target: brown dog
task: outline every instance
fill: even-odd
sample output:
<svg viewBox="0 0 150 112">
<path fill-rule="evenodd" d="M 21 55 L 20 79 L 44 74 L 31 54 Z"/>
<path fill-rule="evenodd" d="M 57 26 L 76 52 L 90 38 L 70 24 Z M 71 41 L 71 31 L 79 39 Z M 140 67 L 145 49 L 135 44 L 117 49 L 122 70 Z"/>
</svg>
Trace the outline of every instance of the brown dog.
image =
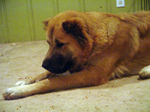
<svg viewBox="0 0 150 112">
<path fill-rule="evenodd" d="M 106 83 L 111 79 L 115 77 L 120 77 L 126 75 L 139 74 L 140 78 L 150 78 L 150 12 L 140 12 L 132 14 L 119 14 L 115 15 L 111 14 L 95 12 L 86 12 L 86 13 L 74 11 L 67 11 L 59 14 L 55 17 L 44 22 L 47 37 L 47 41 L 50 46 L 50 48 L 45 59 L 43 63 L 43 67 L 48 70 L 44 73 L 33 78 L 16 83 L 17 87 L 8 88 L 3 95 L 5 99 L 14 99 L 28 96 L 33 94 L 42 93 L 55 90 L 83 87 L 90 86 L 95 86 Z M 60 74 L 65 72 L 70 71 L 70 75 L 56 77 L 55 78 L 56 74 Z"/>
</svg>

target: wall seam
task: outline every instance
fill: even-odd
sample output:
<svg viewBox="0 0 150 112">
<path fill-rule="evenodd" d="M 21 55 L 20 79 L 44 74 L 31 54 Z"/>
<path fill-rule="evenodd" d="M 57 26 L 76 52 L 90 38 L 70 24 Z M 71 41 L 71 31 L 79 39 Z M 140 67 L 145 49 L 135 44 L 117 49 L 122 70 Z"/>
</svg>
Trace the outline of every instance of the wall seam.
<svg viewBox="0 0 150 112">
<path fill-rule="evenodd" d="M 3 4 L 5 5 L 2 5 L 2 19 L 4 23 L 5 31 L 4 29 L 5 37 L 5 42 L 10 42 L 12 40 L 9 40 L 10 36 L 9 28 L 8 23 L 8 19 L 7 15 L 6 6 L 5 0 L 3 0 L 2 3 Z"/>
<path fill-rule="evenodd" d="M 35 28 L 34 15 L 33 17 L 34 12 L 33 14 L 32 0 L 28 0 L 26 1 L 27 3 L 27 7 L 28 19 L 29 29 L 31 40 L 34 41 L 36 40 Z"/>
</svg>

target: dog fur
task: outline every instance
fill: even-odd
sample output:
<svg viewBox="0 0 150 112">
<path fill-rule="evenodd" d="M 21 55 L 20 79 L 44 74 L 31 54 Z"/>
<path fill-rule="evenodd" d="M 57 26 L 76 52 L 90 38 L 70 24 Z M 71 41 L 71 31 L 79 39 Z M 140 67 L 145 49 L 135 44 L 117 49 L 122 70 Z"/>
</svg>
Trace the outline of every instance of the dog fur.
<svg viewBox="0 0 150 112">
<path fill-rule="evenodd" d="M 31 79 L 27 79 L 16 83 L 17 87 L 8 88 L 3 94 L 5 99 L 15 99 L 28 96 L 34 94 L 42 93 L 50 91 L 61 90 L 73 88 L 85 87 L 90 86 L 95 86 L 107 83 L 111 79 L 127 75 L 131 75 L 138 74 L 141 79 L 150 78 L 150 11 L 146 11 L 134 13 L 128 13 L 112 14 L 96 12 L 87 12 L 69 11 L 61 13 L 54 17 L 49 19 L 44 22 L 46 31 L 47 41 L 50 46 L 50 48 L 43 62 L 43 66 L 47 71 Z M 67 71 L 71 72 L 68 75 L 60 76 L 58 78 L 58 74 L 62 74 Z"/>
</svg>

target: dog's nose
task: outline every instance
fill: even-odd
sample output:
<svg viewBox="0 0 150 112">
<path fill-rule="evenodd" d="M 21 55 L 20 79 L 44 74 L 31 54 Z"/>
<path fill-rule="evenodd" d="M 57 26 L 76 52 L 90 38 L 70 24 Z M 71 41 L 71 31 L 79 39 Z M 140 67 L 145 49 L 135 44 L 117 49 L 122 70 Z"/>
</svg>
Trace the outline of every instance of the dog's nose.
<svg viewBox="0 0 150 112">
<path fill-rule="evenodd" d="M 50 68 L 49 67 L 49 64 L 47 60 L 44 60 L 42 64 L 42 67 L 46 69 Z"/>
</svg>

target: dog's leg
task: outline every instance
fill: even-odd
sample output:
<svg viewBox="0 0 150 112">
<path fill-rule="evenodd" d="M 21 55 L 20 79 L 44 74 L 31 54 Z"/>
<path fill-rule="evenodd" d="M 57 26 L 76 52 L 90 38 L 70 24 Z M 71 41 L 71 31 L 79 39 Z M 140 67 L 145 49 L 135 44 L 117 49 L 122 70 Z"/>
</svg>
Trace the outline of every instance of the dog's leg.
<svg viewBox="0 0 150 112">
<path fill-rule="evenodd" d="M 110 78 L 110 80 L 118 78 L 121 78 L 129 73 L 129 69 L 126 67 L 121 65 L 115 69 Z"/>
<path fill-rule="evenodd" d="M 72 74 L 59 77 L 54 77 L 45 79 L 40 81 L 36 83 L 31 84 L 22 86 L 20 86 L 9 88 L 3 93 L 4 98 L 7 99 L 16 99 L 21 97 L 25 97 L 34 94 L 42 93 L 50 91 L 58 90 L 62 90 L 66 89 L 82 87 L 95 86 L 106 83 L 109 80 L 110 76 L 109 74 L 112 72 L 114 65 L 115 61 L 116 63 L 117 58 L 113 58 L 117 55 L 118 57 L 118 52 L 116 53 L 112 52 L 114 53 L 111 55 L 107 55 L 108 57 L 101 58 L 101 59 L 96 65 L 92 66 L 85 66 L 84 69 L 79 72 L 74 73 Z"/>
<path fill-rule="evenodd" d="M 147 66 L 142 69 L 141 70 L 139 73 L 139 77 L 142 79 L 150 78 L 150 65 L 148 66 Z"/>
<path fill-rule="evenodd" d="M 28 85 L 20 86 L 9 88 L 5 91 L 3 95 L 5 99 L 14 99 L 22 97 L 25 97 L 34 94 L 42 93 L 55 90 L 59 90 L 72 88 L 83 87 L 89 86 L 93 86 L 106 83 L 108 80 L 107 76 L 105 75 L 103 75 L 96 71 L 84 70 L 83 71 L 69 75 L 60 77 L 47 78 L 47 79 L 40 81 L 39 82 Z"/>
<path fill-rule="evenodd" d="M 21 81 L 19 81 L 14 85 L 17 86 L 21 86 L 31 84 L 42 80 L 46 78 L 50 75 L 54 75 L 53 74 L 47 71 L 45 72 L 30 79 L 26 79 Z"/>
</svg>

